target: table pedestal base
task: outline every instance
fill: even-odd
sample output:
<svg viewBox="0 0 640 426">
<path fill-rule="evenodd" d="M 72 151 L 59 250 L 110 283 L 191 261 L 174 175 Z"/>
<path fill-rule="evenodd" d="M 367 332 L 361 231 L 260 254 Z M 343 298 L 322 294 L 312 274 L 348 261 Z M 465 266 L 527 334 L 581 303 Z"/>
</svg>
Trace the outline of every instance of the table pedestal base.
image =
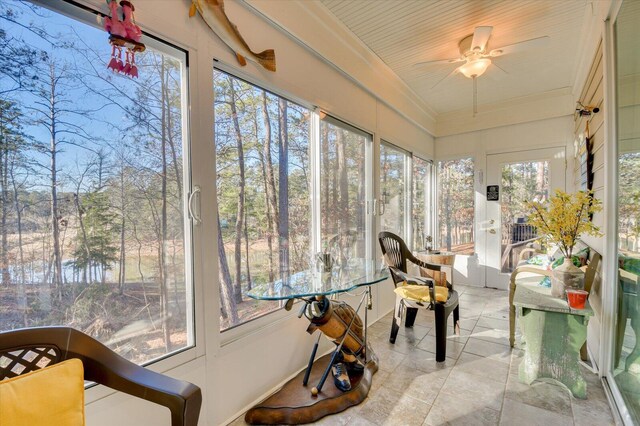
<svg viewBox="0 0 640 426">
<path fill-rule="evenodd" d="M 523 332 L 525 343 L 525 352 L 524 357 L 519 367 L 519 378 L 521 382 L 528 384 L 539 378 L 552 378 L 566 386 L 576 398 L 585 399 L 587 391 L 587 384 L 581 373 L 579 365 L 580 349 L 586 340 L 588 317 L 525 308 L 521 308 L 520 322 Z"/>
<path fill-rule="evenodd" d="M 312 396 L 311 389 L 320 379 L 331 358 L 331 354 L 326 355 L 315 361 L 307 387 L 303 385 L 303 378 L 305 370 L 289 381 L 277 392 L 252 408 L 245 414 L 245 421 L 249 424 L 301 424 L 314 422 L 327 415 L 334 414 L 361 403 L 367 396 L 372 384 L 372 377 L 378 369 L 378 359 L 369 347 L 368 361 L 363 372 L 359 375 L 350 374 L 351 391 L 343 392 L 336 388 L 331 377 L 316 397 Z"/>
</svg>

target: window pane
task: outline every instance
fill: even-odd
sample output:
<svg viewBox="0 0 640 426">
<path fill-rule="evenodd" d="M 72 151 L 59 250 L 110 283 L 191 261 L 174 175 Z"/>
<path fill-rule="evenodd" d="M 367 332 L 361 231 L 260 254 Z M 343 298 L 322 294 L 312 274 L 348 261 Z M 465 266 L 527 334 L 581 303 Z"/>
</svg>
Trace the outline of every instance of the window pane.
<svg viewBox="0 0 640 426">
<path fill-rule="evenodd" d="M 344 124 L 332 119 L 324 119 L 320 125 L 320 168 L 321 234 L 322 250 L 329 251 L 340 262 L 344 262 L 350 258 L 365 258 L 366 244 L 365 234 L 366 228 L 366 197 L 365 163 L 366 145 L 371 141 L 371 137 Z"/>
<path fill-rule="evenodd" d="M 501 273 L 511 273 L 517 265 L 522 250 L 526 248 L 527 244 L 538 238 L 537 231 L 535 227 L 527 223 L 527 217 L 529 212 L 526 208 L 526 201 L 533 201 L 546 202 L 549 197 L 549 161 L 528 161 L 518 163 L 502 164 L 502 179 L 501 184 L 502 194 L 500 198 L 501 216 Z"/>
<path fill-rule="evenodd" d="M 413 209 L 412 214 L 413 246 L 414 250 L 421 250 L 429 247 L 434 248 L 433 242 L 428 241 L 429 238 L 434 239 L 431 223 L 432 218 L 431 216 L 433 202 L 431 184 L 433 177 L 433 167 L 432 163 L 415 156 L 413 158 Z"/>
<path fill-rule="evenodd" d="M 3 137 L 0 153 L 2 239 L 0 246 L 1 277 L 0 294 L 0 329 L 66 324 L 90 334 L 130 360 L 141 363 L 192 345 L 191 283 L 186 281 L 183 201 L 183 127 L 182 80 L 185 68 L 184 53 L 163 45 L 163 52 L 173 52 L 171 56 L 153 48 L 161 43 L 147 40 L 148 50 L 135 56 L 140 78 L 134 79 L 107 70 L 111 51 L 104 30 L 25 2 L 3 2 L 0 6 L 0 50 L 0 133 Z M 78 10 L 88 23 L 95 23 L 95 15 Z"/>
<path fill-rule="evenodd" d="M 457 253 L 470 255 L 474 253 L 474 165 L 472 157 L 438 162 L 438 203 L 439 237 L 438 241 L 442 250 L 452 251 Z"/>
<path fill-rule="evenodd" d="M 255 284 L 273 282 L 288 271 L 297 272 L 307 268 L 310 250 L 311 208 L 310 197 L 309 146 L 310 112 L 311 111 L 216 69 L 213 74 L 215 95 L 215 135 L 218 213 L 218 245 L 221 291 L 221 331 L 279 309 L 279 302 L 256 301 L 245 295 Z"/>
<path fill-rule="evenodd" d="M 408 195 L 406 188 L 406 184 L 407 178 L 405 170 L 408 157 L 406 153 L 392 146 L 382 143 L 380 149 L 380 156 L 381 166 L 380 170 L 381 180 L 380 184 L 381 200 L 384 204 L 384 213 L 381 217 L 381 230 L 392 232 L 406 240 L 405 208 Z"/>
<path fill-rule="evenodd" d="M 618 271 L 618 281 L 610 284 L 617 286 L 615 329 L 611 369 L 616 384 L 633 423 L 640 424 L 640 242 L 640 90 L 640 53 L 638 49 L 638 40 L 640 33 L 640 2 L 624 1 L 622 5 L 615 24 L 617 127 L 617 150 L 618 194 L 617 203 L 618 233 L 617 237 L 618 253 L 617 259 Z"/>
</svg>

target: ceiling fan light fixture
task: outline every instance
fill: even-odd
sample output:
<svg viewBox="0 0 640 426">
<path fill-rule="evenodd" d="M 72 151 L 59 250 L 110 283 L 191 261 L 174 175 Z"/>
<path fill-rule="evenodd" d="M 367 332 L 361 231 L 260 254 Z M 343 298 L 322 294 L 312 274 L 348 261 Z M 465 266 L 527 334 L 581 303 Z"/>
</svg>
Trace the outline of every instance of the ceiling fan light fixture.
<svg viewBox="0 0 640 426">
<path fill-rule="evenodd" d="M 459 67 L 459 71 L 467 78 L 479 77 L 486 71 L 488 67 L 491 63 L 491 60 L 487 58 L 478 58 L 470 60 L 466 63 Z"/>
</svg>

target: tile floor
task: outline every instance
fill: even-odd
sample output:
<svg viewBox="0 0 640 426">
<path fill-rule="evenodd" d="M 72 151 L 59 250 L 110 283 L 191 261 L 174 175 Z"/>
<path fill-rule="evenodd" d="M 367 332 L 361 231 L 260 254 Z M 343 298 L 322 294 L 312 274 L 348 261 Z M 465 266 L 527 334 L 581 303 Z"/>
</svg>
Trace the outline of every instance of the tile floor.
<svg viewBox="0 0 640 426">
<path fill-rule="evenodd" d="M 460 286 L 455 286 L 460 295 L 461 336 L 450 336 L 447 347 L 447 361 L 441 365 L 435 363 L 435 337 L 433 311 L 420 310 L 413 329 L 401 327 L 395 346 L 388 342 L 391 320 L 391 313 L 370 326 L 369 333 L 373 348 L 380 360 L 380 368 L 373 378 L 372 389 L 364 402 L 341 413 L 323 418 L 317 423 L 324 425 L 517 425 L 533 425 L 554 426 L 559 425 L 594 426 L 613 425 L 614 421 L 602 386 L 597 376 L 583 368 L 583 373 L 588 383 L 588 399 L 582 400 L 574 399 L 566 389 L 552 382 L 540 381 L 528 386 L 518 382 L 518 367 L 522 354 L 520 349 L 510 350 L 508 340 L 508 296 L 506 291 Z M 244 425 L 240 417 L 232 425 Z"/>
</svg>

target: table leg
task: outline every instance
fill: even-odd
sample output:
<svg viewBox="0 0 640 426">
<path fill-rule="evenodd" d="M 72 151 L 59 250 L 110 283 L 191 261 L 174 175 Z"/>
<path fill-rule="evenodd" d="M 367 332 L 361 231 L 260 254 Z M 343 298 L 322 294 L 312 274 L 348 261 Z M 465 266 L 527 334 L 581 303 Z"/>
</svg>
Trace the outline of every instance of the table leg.
<svg viewBox="0 0 640 426">
<path fill-rule="evenodd" d="M 526 340 L 524 357 L 519 368 L 519 379 L 528 385 L 538 378 L 552 378 L 564 384 L 576 398 L 586 399 L 586 382 L 581 373 L 579 365 L 579 359 L 580 349 L 586 340 L 587 328 L 587 318 L 582 316 L 523 308 L 521 312 L 520 324 Z"/>
<path fill-rule="evenodd" d="M 351 319 L 347 328 L 339 344 L 336 348 L 332 355 L 331 360 L 321 378 L 317 386 L 312 389 L 312 395 L 317 395 L 322 389 L 335 360 L 337 354 L 341 351 L 345 341 L 348 336 L 351 329 L 359 311 L 364 301 L 367 297 L 367 293 L 365 292 L 362 297 L 355 311 L 355 315 Z M 366 351 L 366 345 L 364 349 Z M 366 332 L 366 325 L 365 330 Z"/>
<path fill-rule="evenodd" d="M 318 331 L 318 337 L 313 347 L 312 353 L 311 353 L 306 371 L 303 380 L 303 386 L 307 386 L 309 377 L 311 372 L 317 351 L 317 350 L 322 333 Z"/>
</svg>

